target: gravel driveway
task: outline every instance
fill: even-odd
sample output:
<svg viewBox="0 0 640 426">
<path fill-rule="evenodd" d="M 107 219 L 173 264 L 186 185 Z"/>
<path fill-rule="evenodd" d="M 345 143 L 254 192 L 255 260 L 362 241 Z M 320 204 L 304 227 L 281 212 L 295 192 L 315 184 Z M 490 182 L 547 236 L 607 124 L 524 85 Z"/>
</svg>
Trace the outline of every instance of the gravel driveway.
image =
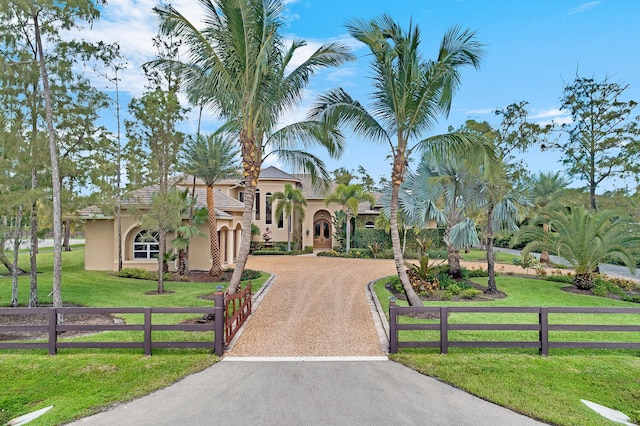
<svg viewBox="0 0 640 426">
<path fill-rule="evenodd" d="M 249 320 L 246 327 L 227 356 L 234 357 L 330 356 L 383 356 L 366 293 L 366 286 L 371 280 L 394 274 L 396 269 L 392 260 L 349 259 L 309 256 L 251 256 L 247 264 L 248 268 L 266 271 L 276 275 L 275 282 Z"/>
</svg>

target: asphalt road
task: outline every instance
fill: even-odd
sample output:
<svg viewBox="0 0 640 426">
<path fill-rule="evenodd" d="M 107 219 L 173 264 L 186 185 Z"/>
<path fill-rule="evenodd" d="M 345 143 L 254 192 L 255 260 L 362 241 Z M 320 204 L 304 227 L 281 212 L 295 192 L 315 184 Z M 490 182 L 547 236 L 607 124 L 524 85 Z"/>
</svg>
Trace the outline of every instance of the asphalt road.
<svg viewBox="0 0 640 426">
<path fill-rule="evenodd" d="M 392 425 L 493 426 L 500 425 L 521 426 L 542 424 L 531 419 L 475 397 L 391 361 L 275 361 L 244 361 L 227 357 L 224 361 L 155 393 L 79 421 L 72 425 L 168 425 L 280 425 Z"/>
</svg>

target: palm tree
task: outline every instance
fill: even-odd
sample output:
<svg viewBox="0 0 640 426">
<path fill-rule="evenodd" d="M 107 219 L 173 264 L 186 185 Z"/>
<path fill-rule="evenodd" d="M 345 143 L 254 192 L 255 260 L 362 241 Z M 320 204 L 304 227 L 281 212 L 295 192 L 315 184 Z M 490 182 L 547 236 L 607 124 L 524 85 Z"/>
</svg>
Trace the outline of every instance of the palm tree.
<svg viewBox="0 0 640 426">
<path fill-rule="evenodd" d="M 296 107 L 311 76 L 319 69 L 340 65 L 351 58 L 345 46 L 335 43 L 324 44 L 299 65 L 291 68 L 293 55 L 307 44 L 302 40 L 295 40 L 287 46 L 281 32 L 284 4 L 278 0 L 200 0 L 204 13 L 205 28 L 201 31 L 169 4 L 154 9 L 161 19 L 161 31 L 182 41 L 188 52 L 186 61 L 155 61 L 152 65 L 172 67 L 180 76 L 188 93 L 198 93 L 198 100 L 219 112 L 226 120 L 228 129 L 237 132 L 239 139 L 245 188 L 245 195 L 241 243 L 234 273 L 229 284 L 229 292 L 237 291 L 250 250 L 252 214 L 255 192 L 265 154 L 263 150 L 266 144 L 275 145 L 282 161 L 316 178 L 329 175 L 316 158 L 303 150 L 315 145 L 324 146 L 333 157 L 342 153 L 342 135 L 326 122 L 309 121 L 274 131 L 282 115 Z"/>
<path fill-rule="evenodd" d="M 329 194 L 325 199 L 325 204 L 328 206 L 332 201 L 342 206 L 346 216 L 346 240 L 345 244 L 346 252 L 348 253 L 350 249 L 351 219 L 357 217 L 359 205 L 362 202 L 368 202 L 372 205 L 375 204 L 375 199 L 373 195 L 365 191 L 364 190 L 361 185 L 357 184 L 345 185 L 347 184 L 339 184 L 333 193 Z"/>
<path fill-rule="evenodd" d="M 414 173 L 409 172 L 400 190 L 399 203 L 409 223 L 415 226 L 421 227 L 433 220 L 446 226 L 443 239 L 448 249 L 448 259 L 449 273 L 455 278 L 461 278 L 460 254 L 458 250 L 479 244 L 479 240 L 474 220 L 470 217 L 485 203 L 483 191 L 484 187 L 479 169 L 474 169 L 472 165 L 461 156 L 444 157 L 426 153 Z"/>
<path fill-rule="evenodd" d="M 407 276 L 401 249 L 397 218 L 399 189 L 404 179 L 408 159 L 413 151 L 432 145 L 438 145 L 444 150 L 452 150 L 453 145 L 460 149 L 462 145 L 472 149 L 474 138 L 456 132 L 425 139 L 421 139 L 426 132 L 434 127 L 437 117 L 448 115 L 454 93 L 459 88 L 461 67 L 470 66 L 478 67 L 483 48 L 476 40 L 474 32 L 455 27 L 446 33 L 441 43 L 437 60 L 429 61 L 423 59 L 420 50 L 420 30 L 411 23 L 406 33 L 388 14 L 369 21 L 355 20 L 347 24 L 347 29 L 352 36 L 367 45 L 372 54 L 373 87 L 373 104 L 370 112 L 341 89 L 334 90 L 322 96 L 313 111 L 312 116 L 347 125 L 357 134 L 367 139 L 389 145 L 392 155 L 390 222 L 395 265 L 410 305 L 421 305 L 421 301 L 413 290 Z M 417 139 L 416 145 L 410 146 L 410 141 Z"/>
<path fill-rule="evenodd" d="M 305 214 L 305 208 L 307 205 L 307 201 L 301 190 L 294 188 L 290 183 L 286 183 L 283 192 L 276 192 L 272 194 L 271 203 L 278 202 L 275 211 L 275 216 L 279 217 L 284 213 L 288 218 L 288 237 L 287 252 L 290 252 L 291 248 L 291 237 L 293 216 L 296 212 L 300 221 L 304 220 Z"/>
<path fill-rule="evenodd" d="M 446 228 L 443 238 L 448 247 L 448 264 L 450 274 L 457 279 L 461 277 L 460 257 L 459 250 L 480 243 L 474 216 L 480 211 L 485 211 L 486 229 L 487 265 L 489 275 L 487 293 L 497 293 L 493 254 L 493 235 L 495 230 L 504 229 L 514 231 L 518 229 L 517 223 L 520 219 L 520 209 L 527 204 L 527 200 L 504 179 L 486 179 L 480 168 L 464 155 L 447 157 L 437 156 L 426 153 L 414 173 L 409 173 L 401 188 L 400 197 L 401 210 L 415 226 L 422 227 L 429 221 L 434 220 L 445 224 Z M 489 176 L 501 176 L 495 172 Z M 492 161 L 489 166 L 496 166 Z"/>
<path fill-rule="evenodd" d="M 185 189 L 181 194 L 183 201 L 184 208 L 182 214 L 188 216 L 188 222 L 182 224 L 175 230 L 176 236 L 171 242 L 174 248 L 178 249 L 178 264 L 177 271 L 179 275 L 187 275 L 190 271 L 189 265 L 188 250 L 192 239 L 196 236 L 206 236 L 199 228 L 200 225 L 208 221 L 208 210 L 204 208 L 195 208 L 196 198 L 189 195 L 189 189 Z"/>
<path fill-rule="evenodd" d="M 574 201 L 575 197 L 567 199 L 568 195 L 567 187 L 571 182 L 559 173 L 561 172 L 538 172 L 538 174 L 530 177 L 527 181 L 529 188 L 530 195 L 532 196 L 534 205 L 537 211 L 543 209 L 549 205 L 561 202 L 566 203 Z M 540 256 L 540 262 L 545 263 L 548 267 L 550 264 L 549 251 L 543 250 Z M 548 233 L 548 224 L 543 224 L 543 230 Z"/>
<path fill-rule="evenodd" d="M 616 259 L 625 264 L 632 273 L 636 265 L 632 250 L 640 246 L 640 238 L 638 232 L 628 219 L 611 210 L 593 213 L 581 206 L 564 207 L 555 205 L 546 209 L 544 213 L 537 216 L 531 220 L 528 226 L 520 230 L 514 237 L 514 243 L 523 240 L 531 240 L 523 250 L 523 256 L 535 250 L 546 250 L 554 252 L 575 268 L 574 285 L 582 289 L 590 289 L 593 285 L 593 275 L 598 269 L 599 263 L 607 259 Z M 541 226 L 547 222 L 551 231 L 545 232 Z"/>
<path fill-rule="evenodd" d="M 210 135 L 199 135 L 187 144 L 184 156 L 188 172 L 201 179 L 206 183 L 206 199 L 208 214 L 210 252 L 212 264 L 209 274 L 215 276 L 219 276 L 223 273 L 220 260 L 220 252 L 217 231 L 217 226 L 213 188 L 216 183 L 224 179 L 238 176 L 237 167 L 237 159 L 238 151 L 235 147 L 235 143 L 223 135 L 214 133 Z"/>
</svg>

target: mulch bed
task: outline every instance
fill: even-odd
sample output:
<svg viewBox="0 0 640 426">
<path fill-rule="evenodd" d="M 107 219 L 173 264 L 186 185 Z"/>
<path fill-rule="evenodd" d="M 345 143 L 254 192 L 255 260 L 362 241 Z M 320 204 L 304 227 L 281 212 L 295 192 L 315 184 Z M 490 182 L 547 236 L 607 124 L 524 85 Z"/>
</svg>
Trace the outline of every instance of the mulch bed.
<svg viewBox="0 0 640 426">
<path fill-rule="evenodd" d="M 496 294 L 489 294 L 484 292 L 488 291 L 486 286 L 482 286 L 471 281 L 466 281 L 464 282 L 483 292 L 481 295 L 473 299 L 465 299 L 455 295 L 448 301 L 455 302 L 467 302 L 484 301 L 497 300 L 506 298 L 506 294 L 500 291 Z M 414 314 L 406 314 L 407 317 L 422 319 L 439 319 L 440 315 L 437 313 L 416 313 Z M 390 285 L 386 285 L 387 290 L 399 300 L 407 300 L 404 292 L 397 292 L 392 289 Z M 420 296 L 421 301 L 433 302 L 442 300 L 436 293 L 432 296 L 428 297 Z"/>
<path fill-rule="evenodd" d="M 64 317 L 65 324 L 72 325 L 106 325 L 123 321 L 106 314 L 66 314 Z M 0 315 L 0 325 L 48 325 L 48 315 L 32 314 L 24 315 Z M 21 340 L 44 339 L 48 338 L 48 332 L 26 331 L 21 331 L 19 332 L 0 332 L 0 341 L 13 340 Z M 76 332 L 63 332 L 65 337 L 72 337 L 95 333 L 93 332 L 80 331 Z M 76 305 L 65 305 L 65 307 L 70 306 L 78 306 Z"/>
</svg>

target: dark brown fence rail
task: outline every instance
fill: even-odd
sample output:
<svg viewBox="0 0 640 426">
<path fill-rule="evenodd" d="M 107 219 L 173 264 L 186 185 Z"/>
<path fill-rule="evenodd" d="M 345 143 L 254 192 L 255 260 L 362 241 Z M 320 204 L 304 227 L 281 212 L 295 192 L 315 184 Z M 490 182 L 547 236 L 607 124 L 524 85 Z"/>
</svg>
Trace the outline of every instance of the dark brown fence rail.
<svg viewBox="0 0 640 426">
<path fill-rule="evenodd" d="M 160 307 L 152 308 L 98 308 L 76 307 L 52 308 L 0 308 L 0 315 L 42 315 L 48 317 L 48 325 L 0 325 L 0 332 L 43 332 L 48 334 L 47 342 L 0 342 L 0 349 L 48 349 L 49 355 L 55 355 L 60 348 L 136 348 L 143 349 L 145 355 L 151 355 L 153 350 L 157 348 L 213 348 L 216 355 L 223 356 L 225 343 L 225 317 L 224 313 L 225 298 L 223 293 L 219 292 L 215 295 L 215 307 L 199 308 L 195 307 L 183 308 L 164 308 Z M 58 315 L 69 314 L 107 314 L 142 314 L 144 318 L 143 324 L 120 324 L 78 325 L 57 324 Z M 85 341 L 59 341 L 59 334 L 63 332 L 79 332 L 136 331 L 143 334 L 143 341 L 111 342 Z M 196 341 L 192 342 L 174 341 L 156 341 L 152 339 L 154 331 L 214 332 L 215 336 L 213 341 Z M 213 315 L 214 321 L 200 324 L 154 324 L 153 319 L 154 314 L 192 314 Z"/>
<path fill-rule="evenodd" d="M 236 294 L 226 294 L 225 313 L 224 317 L 226 318 L 225 327 L 225 345 L 229 344 L 252 311 L 252 305 L 251 282 L 250 282 L 244 289 L 237 293 Z"/>
<path fill-rule="evenodd" d="M 640 308 L 599 308 L 565 307 L 467 307 L 460 306 L 451 307 L 400 307 L 391 301 L 389 309 L 390 353 L 396 353 L 401 348 L 439 347 L 441 353 L 446 354 L 450 347 L 537 348 L 541 355 L 547 356 L 552 348 L 598 348 L 621 349 L 640 349 L 640 342 L 555 341 L 549 339 L 549 331 L 592 332 L 625 332 L 636 333 L 640 332 L 640 317 L 638 317 L 638 325 L 584 324 L 550 324 L 548 314 L 621 314 L 640 315 Z M 535 314 L 539 317 L 537 323 L 504 324 L 479 324 L 449 323 L 449 314 L 458 312 L 475 313 Z M 538 341 L 512 341 L 492 340 L 488 341 L 450 340 L 449 332 L 458 330 L 531 331 L 538 332 Z M 399 341 L 398 333 L 403 330 L 430 330 L 439 331 L 439 340 Z M 398 323 L 398 316 L 423 316 L 440 319 L 439 323 Z"/>
</svg>

